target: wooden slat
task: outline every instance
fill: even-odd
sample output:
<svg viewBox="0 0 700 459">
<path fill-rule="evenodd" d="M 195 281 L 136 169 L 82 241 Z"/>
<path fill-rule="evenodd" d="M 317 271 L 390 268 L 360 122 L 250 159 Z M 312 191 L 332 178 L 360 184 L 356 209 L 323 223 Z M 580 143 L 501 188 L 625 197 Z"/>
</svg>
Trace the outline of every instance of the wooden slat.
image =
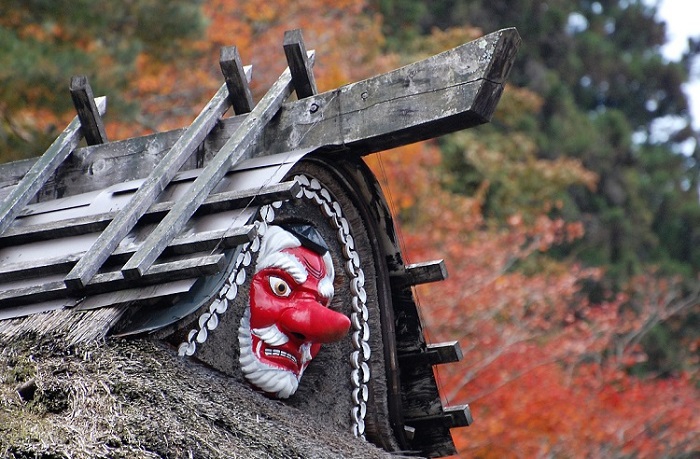
<svg viewBox="0 0 700 459">
<path fill-rule="evenodd" d="M 312 67 L 313 64 L 309 60 L 303 39 L 301 29 L 294 29 L 284 33 L 284 49 L 286 57 L 291 74 L 293 85 L 298 99 L 303 99 L 313 95 L 318 92 Z"/>
<path fill-rule="evenodd" d="M 232 165 L 247 157 L 261 133 L 262 129 L 277 112 L 284 101 L 291 94 L 291 71 L 287 68 L 234 134 L 205 168 L 181 199 L 148 237 L 141 248 L 124 266 L 122 270 L 126 278 L 137 278 L 144 274 L 168 244 L 182 229 L 187 222 Z"/>
<path fill-rule="evenodd" d="M 252 109 L 254 105 L 251 91 L 248 83 L 252 74 L 252 67 L 250 66 L 244 68 L 237 48 L 234 45 L 229 47 L 223 47 L 220 52 L 220 67 L 224 76 L 229 95 L 229 100 L 236 114 L 242 114 L 249 113 Z"/>
<path fill-rule="evenodd" d="M 70 153 L 78 144 L 81 137 L 81 124 L 77 115 L 42 156 L 37 160 L 8 197 L 2 203 L 0 207 L 0 235 L 7 230 L 23 207 L 31 200 Z M 101 97 L 95 100 L 99 114 L 104 114 L 106 107 L 106 97 Z"/>
<path fill-rule="evenodd" d="M 256 233 L 255 225 L 247 225 L 240 227 L 235 227 L 224 230 L 216 230 L 203 232 L 188 236 L 175 238 L 164 252 L 164 256 L 191 254 L 219 249 L 223 250 L 233 248 L 241 244 L 251 241 Z M 5 282 L 15 280 L 56 274 L 67 273 L 85 253 L 84 251 L 59 257 L 53 257 L 27 262 L 0 265 L 0 282 Z M 108 259 L 108 263 L 124 263 L 135 253 L 140 244 L 132 244 L 117 247 Z"/>
<path fill-rule="evenodd" d="M 115 271 L 96 274 L 88 285 L 80 294 L 87 295 L 101 293 L 135 287 L 167 282 L 216 274 L 224 268 L 226 255 L 218 254 L 153 265 L 139 280 L 125 279 L 120 271 Z M 64 298 L 68 297 L 71 293 L 63 281 L 59 280 L 32 286 L 10 289 L 0 292 L 0 307 L 15 306 Z"/>
<path fill-rule="evenodd" d="M 0 248 L 39 240 L 53 239 L 101 231 L 113 220 L 118 212 L 105 212 L 105 213 L 22 227 L 12 228 L 0 237 Z M 279 184 L 260 188 L 238 191 L 229 191 L 210 195 L 198 209 L 197 215 L 202 215 L 253 206 L 265 205 L 277 201 L 290 199 L 298 193 L 299 184 L 295 182 L 284 182 Z M 152 222 L 157 221 L 164 217 L 175 205 L 174 200 L 155 204 L 142 217 L 143 221 Z"/>
<path fill-rule="evenodd" d="M 441 414 L 416 418 L 409 418 L 405 419 L 405 423 L 413 427 L 418 431 L 425 426 L 430 426 L 431 424 L 440 423 L 449 428 L 464 427 L 471 425 L 473 421 L 469 405 L 465 404 L 463 405 L 459 405 L 446 407 Z"/>
<path fill-rule="evenodd" d="M 451 342 L 428 344 L 425 352 L 407 354 L 399 355 L 399 363 L 401 367 L 423 365 L 434 365 L 461 361 L 463 355 L 460 347 L 458 341 L 451 341 Z"/>
<path fill-rule="evenodd" d="M 226 84 L 223 84 L 214 96 L 166 155 L 156 166 L 143 183 L 127 205 L 121 209 L 109 226 L 103 231 L 87 253 L 74 267 L 64 280 L 68 287 L 76 290 L 84 287 L 95 274 L 124 237 L 131 231 L 141 217 L 156 200 L 187 159 L 208 134 L 219 119 L 230 106 Z"/>
<path fill-rule="evenodd" d="M 448 276 L 446 265 L 443 260 L 431 261 L 407 265 L 403 274 L 391 276 L 392 282 L 397 286 L 410 286 L 446 280 Z"/>
<path fill-rule="evenodd" d="M 102 118 L 95 103 L 93 92 L 86 76 L 82 75 L 76 75 L 71 78 L 70 85 L 70 94 L 79 119 L 81 124 L 81 131 L 88 145 L 104 144 L 107 140 L 107 136 Z"/>
</svg>

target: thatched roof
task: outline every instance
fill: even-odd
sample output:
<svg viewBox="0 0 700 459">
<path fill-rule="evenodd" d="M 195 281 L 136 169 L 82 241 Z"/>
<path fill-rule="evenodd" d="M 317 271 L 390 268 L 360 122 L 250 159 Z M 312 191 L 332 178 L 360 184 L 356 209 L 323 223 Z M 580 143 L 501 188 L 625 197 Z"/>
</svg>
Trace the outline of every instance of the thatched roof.
<svg viewBox="0 0 700 459">
<path fill-rule="evenodd" d="M 214 458 L 223 457 L 268 458 L 370 458 L 391 457 L 388 453 L 308 416 L 294 408 L 270 399 L 235 380 L 199 364 L 179 358 L 167 344 L 147 339 L 98 341 L 70 344 L 65 338 L 41 334 L 26 335 L 21 338 L 3 338 L 4 345 L 0 355 L 0 368 L 6 369 L 0 375 L 0 458 Z M 24 384 L 27 389 L 20 395 L 16 389 Z"/>
</svg>

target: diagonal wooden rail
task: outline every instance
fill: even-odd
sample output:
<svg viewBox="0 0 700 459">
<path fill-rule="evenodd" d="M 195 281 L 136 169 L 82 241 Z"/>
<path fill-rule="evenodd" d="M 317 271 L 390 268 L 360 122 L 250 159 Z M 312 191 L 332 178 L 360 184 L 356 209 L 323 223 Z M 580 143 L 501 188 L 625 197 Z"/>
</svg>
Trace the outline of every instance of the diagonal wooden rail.
<svg viewBox="0 0 700 459">
<path fill-rule="evenodd" d="M 36 194 L 60 165 L 77 146 L 81 138 L 82 134 L 80 118 L 76 116 L 42 156 L 34 164 L 10 194 L 2 203 L 0 207 L 0 234 L 7 230 L 22 209 Z M 100 116 L 106 112 L 106 97 L 99 97 L 94 100 Z"/>
<path fill-rule="evenodd" d="M 245 158 L 253 148 L 265 126 L 278 111 L 293 89 L 292 76 L 288 67 L 242 123 L 234 135 L 230 138 L 197 178 L 187 192 L 148 237 L 141 247 L 123 267 L 122 272 L 125 278 L 135 279 L 141 277 L 156 260 L 171 240 L 175 238 L 200 205 L 212 191 L 232 165 Z M 308 59 L 314 59 L 314 51 L 308 51 Z"/>
<path fill-rule="evenodd" d="M 63 281 L 70 290 L 78 290 L 84 288 L 119 244 L 158 197 L 188 158 L 201 143 L 231 105 L 227 83 L 225 82 L 165 156 L 155 167 L 126 206 L 119 213 L 106 229 L 100 235 L 85 255 L 73 268 Z M 226 67 L 227 70 L 236 71 L 241 74 L 242 65 L 238 53 L 232 54 L 237 60 Z"/>
</svg>

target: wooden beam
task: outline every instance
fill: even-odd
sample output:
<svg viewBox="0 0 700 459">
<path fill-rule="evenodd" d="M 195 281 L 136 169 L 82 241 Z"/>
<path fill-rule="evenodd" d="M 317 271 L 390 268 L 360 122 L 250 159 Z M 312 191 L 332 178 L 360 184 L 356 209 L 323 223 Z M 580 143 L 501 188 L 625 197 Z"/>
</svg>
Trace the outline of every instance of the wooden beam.
<svg viewBox="0 0 700 459">
<path fill-rule="evenodd" d="M 106 212 L 104 213 L 40 224 L 22 227 L 12 228 L 0 237 L 0 247 L 4 247 L 26 243 L 39 240 L 53 239 L 101 231 L 105 229 L 117 214 L 117 212 Z M 198 209 L 197 215 L 202 215 L 241 208 L 247 206 L 257 206 L 271 203 L 277 201 L 290 199 L 298 193 L 299 185 L 295 182 L 284 182 L 279 184 L 262 188 L 239 191 L 229 191 L 210 195 Z M 145 221 L 152 222 L 162 219 L 176 204 L 174 200 L 153 204 L 141 219 Z"/>
<path fill-rule="evenodd" d="M 155 167 L 126 206 L 122 208 L 111 223 L 99 236 L 85 256 L 78 262 L 65 279 L 65 283 L 69 288 L 77 290 L 84 287 L 90 280 L 121 241 L 133 228 L 141 217 L 155 201 L 178 171 L 185 161 L 201 143 L 219 119 L 229 107 L 228 90 L 224 83 L 214 96 L 166 155 Z"/>
<path fill-rule="evenodd" d="M 249 156 L 264 127 L 277 112 L 284 101 L 291 94 L 291 75 L 288 67 L 242 124 L 197 178 L 186 193 L 147 238 L 143 245 L 121 270 L 126 278 L 138 278 L 144 274 L 168 244 L 182 229 L 186 223 L 232 165 Z"/>
<path fill-rule="evenodd" d="M 77 145 L 81 137 L 81 125 L 80 120 L 77 115 L 46 151 L 32 166 L 9 195 L 0 206 L 0 235 L 7 230 L 22 209 L 36 194 Z M 106 97 L 101 97 L 95 100 L 98 114 L 104 114 L 106 107 Z"/>
<path fill-rule="evenodd" d="M 187 255 L 199 252 L 208 252 L 216 249 L 224 250 L 233 248 L 241 244 L 251 241 L 256 233 L 255 225 L 247 225 L 240 227 L 234 227 L 224 230 L 216 230 L 203 232 L 174 239 L 164 252 L 163 256 L 182 255 Z M 75 253 L 58 257 L 53 257 L 27 262 L 0 265 L 0 282 L 4 282 L 63 273 L 68 273 L 84 254 L 85 250 Z M 107 263 L 124 263 L 135 253 L 140 244 L 130 244 L 126 246 L 118 246 L 108 259 Z"/>
<path fill-rule="evenodd" d="M 457 362 L 461 360 L 463 355 L 460 347 L 458 341 L 451 341 L 451 342 L 428 344 L 425 352 L 398 355 L 399 363 L 402 368 L 407 366 L 432 365 Z"/>
<path fill-rule="evenodd" d="M 411 286 L 440 281 L 447 279 L 448 275 L 446 266 L 443 260 L 431 261 L 407 265 L 403 274 L 396 274 L 391 276 L 392 284 L 397 287 Z"/>
<path fill-rule="evenodd" d="M 312 68 L 314 63 L 308 56 L 303 39 L 301 29 L 294 29 L 284 33 L 284 49 L 286 57 L 291 74 L 293 85 L 298 99 L 302 99 L 314 95 L 318 92 Z"/>
<path fill-rule="evenodd" d="M 261 156 L 301 149 L 325 147 L 336 154 L 339 150 L 362 155 L 400 146 L 479 125 L 491 119 L 521 40 L 514 29 L 503 29 L 443 53 L 385 74 L 283 105 L 276 117 L 267 124 L 250 155 Z M 181 131 L 177 130 L 75 150 L 81 160 L 62 172 L 65 181 L 77 192 L 93 190 L 97 181 L 98 188 L 140 177 L 141 162 L 164 154 Z M 203 144 L 202 157 L 208 157 L 219 151 L 245 121 L 247 114 L 221 120 Z M 19 175 L 26 166 L 22 161 L 0 166 L 0 180 Z M 103 167 L 105 162 L 119 165 L 118 171 Z M 47 190 L 46 194 L 58 194 L 61 190 Z M 57 189 L 61 184 L 51 184 Z M 11 182 L 4 182 L 5 189 Z"/>
<path fill-rule="evenodd" d="M 125 279 L 120 271 L 115 271 L 96 274 L 91 281 L 89 285 L 84 288 L 80 295 L 88 295 L 102 293 L 140 286 L 150 285 L 184 279 L 201 277 L 218 273 L 225 267 L 225 254 L 217 254 L 157 264 L 152 266 L 139 280 Z M 15 306 L 59 299 L 68 297 L 71 293 L 63 281 L 46 282 L 36 285 L 5 290 L 0 293 L 0 308 L 7 306 Z"/>
<path fill-rule="evenodd" d="M 244 67 L 241 60 L 237 47 L 233 46 L 223 47 L 220 52 L 220 67 L 225 80 L 228 91 L 229 102 L 231 103 L 236 114 L 242 114 L 249 113 L 252 109 L 254 105 L 251 91 L 248 83 L 250 82 L 252 74 L 252 66 Z"/>
<path fill-rule="evenodd" d="M 413 427 L 417 430 L 434 423 L 440 423 L 445 425 L 449 428 L 464 427 L 471 425 L 473 421 L 472 415 L 468 404 L 445 407 L 441 414 L 416 418 L 409 418 L 405 419 L 405 424 Z"/>
<path fill-rule="evenodd" d="M 367 154 L 419 141 L 482 124 L 490 120 L 501 94 L 516 51 L 521 41 L 515 29 L 504 29 L 453 49 L 390 72 L 301 100 L 287 106 L 273 122 L 264 136 L 265 144 L 260 146 L 260 152 L 289 151 L 310 146 L 323 146 L 352 149 L 354 153 Z"/>
<path fill-rule="evenodd" d="M 81 123 L 81 131 L 88 145 L 104 144 L 107 140 L 107 137 L 103 121 L 95 102 L 93 92 L 87 77 L 83 75 L 76 75 L 71 78 L 69 89 L 74 106 Z"/>
</svg>

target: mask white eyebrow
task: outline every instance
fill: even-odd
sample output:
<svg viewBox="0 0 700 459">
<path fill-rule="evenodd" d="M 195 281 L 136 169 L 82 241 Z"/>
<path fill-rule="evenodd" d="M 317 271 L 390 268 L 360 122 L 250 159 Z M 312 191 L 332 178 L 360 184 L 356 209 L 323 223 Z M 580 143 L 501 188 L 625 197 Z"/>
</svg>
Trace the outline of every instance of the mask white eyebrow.
<svg viewBox="0 0 700 459">
<path fill-rule="evenodd" d="M 267 255 L 263 260 L 259 260 L 256 266 L 256 273 L 267 268 L 276 268 L 285 271 L 296 283 L 301 284 L 307 281 L 308 274 L 306 269 L 296 256 L 283 252 L 277 252 Z"/>
</svg>

